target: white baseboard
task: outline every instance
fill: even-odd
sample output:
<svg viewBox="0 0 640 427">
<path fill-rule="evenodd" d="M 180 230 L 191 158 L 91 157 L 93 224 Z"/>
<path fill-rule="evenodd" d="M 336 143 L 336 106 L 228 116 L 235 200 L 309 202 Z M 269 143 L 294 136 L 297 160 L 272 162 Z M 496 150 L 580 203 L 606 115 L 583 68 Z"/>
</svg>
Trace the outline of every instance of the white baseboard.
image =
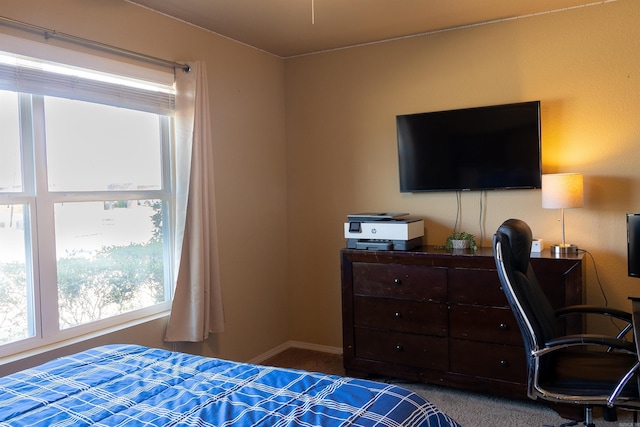
<svg viewBox="0 0 640 427">
<path fill-rule="evenodd" d="M 295 341 L 288 341 L 252 359 L 248 363 L 258 364 L 290 348 L 297 348 L 328 353 L 335 354 L 343 354 L 343 350 L 342 347 L 335 347 Z"/>
</svg>

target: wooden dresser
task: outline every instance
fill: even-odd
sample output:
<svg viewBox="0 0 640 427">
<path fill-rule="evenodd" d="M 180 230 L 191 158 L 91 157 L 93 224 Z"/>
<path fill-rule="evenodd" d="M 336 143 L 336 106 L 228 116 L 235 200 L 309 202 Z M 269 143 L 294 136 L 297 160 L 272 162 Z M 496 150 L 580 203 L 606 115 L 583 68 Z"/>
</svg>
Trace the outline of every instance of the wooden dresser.
<svg viewBox="0 0 640 427">
<path fill-rule="evenodd" d="M 513 397 L 526 398 L 526 361 L 520 333 L 500 286 L 491 248 L 482 248 L 475 252 L 452 253 L 446 250 L 428 246 L 413 251 L 370 251 L 345 249 L 341 251 L 344 360 L 346 373 L 351 376 L 379 375 L 432 383 Z M 583 265 L 582 254 L 556 257 L 546 251 L 532 257 L 532 264 L 539 281 L 554 307 L 583 303 L 582 279 Z M 577 318 L 562 326 L 569 334 L 582 331 L 582 320 Z"/>
</svg>

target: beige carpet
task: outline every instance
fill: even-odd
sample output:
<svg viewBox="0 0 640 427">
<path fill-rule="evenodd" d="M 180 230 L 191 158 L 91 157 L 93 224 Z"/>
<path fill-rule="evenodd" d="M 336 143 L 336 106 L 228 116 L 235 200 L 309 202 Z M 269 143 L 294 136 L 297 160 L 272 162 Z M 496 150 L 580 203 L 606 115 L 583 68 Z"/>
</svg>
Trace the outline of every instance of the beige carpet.
<svg viewBox="0 0 640 427">
<path fill-rule="evenodd" d="M 424 397 L 454 419 L 464 427 L 557 427 L 570 421 L 560 417 L 556 412 L 535 401 L 517 400 L 508 399 L 457 390 L 445 387 L 414 383 L 410 383 L 394 379 L 381 379 L 412 390 Z M 341 355 L 339 355 L 294 348 L 291 348 L 262 363 L 268 365 L 294 368 L 337 375 L 345 375 Z M 631 413 L 619 410 L 617 422 L 605 422 L 600 411 L 594 410 L 596 427 L 633 427 Z"/>
</svg>

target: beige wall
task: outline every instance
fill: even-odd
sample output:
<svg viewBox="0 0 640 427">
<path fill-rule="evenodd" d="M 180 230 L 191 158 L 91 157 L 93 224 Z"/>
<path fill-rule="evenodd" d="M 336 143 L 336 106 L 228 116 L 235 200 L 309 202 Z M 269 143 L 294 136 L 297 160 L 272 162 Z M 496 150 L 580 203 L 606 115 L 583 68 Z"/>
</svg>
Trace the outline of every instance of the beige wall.
<svg viewBox="0 0 640 427">
<path fill-rule="evenodd" d="M 240 360 L 248 360 L 287 341 L 288 303 L 286 288 L 286 162 L 284 96 L 284 64 L 281 59 L 123 1 L 109 0 L 88 1 L 82 0 L 2 0 L 0 14 L 13 19 L 135 51 L 171 60 L 201 59 L 206 62 L 209 83 L 214 144 L 218 229 L 220 237 L 220 262 L 225 308 L 226 331 L 203 344 L 179 345 L 179 349 Z M 138 327 L 87 344 L 98 342 L 143 342 L 148 345 L 163 346 L 163 328 L 152 322 L 145 327 Z M 0 32 L 32 38 L 44 42 L 42 37 L 25 34 L 0 26 Z"/>
<path fill-rule="evenodd" d="M 585 173 L 586 207 L 567 212 L 567 238 L 593 254 L 611 306 L 627 308 L 626 295 L 637 293 L 640 282 L 626 277 L 625 212 L 640 211 L 638 164 L 640 160 L 640 26 L 640 1 L 628 0 L 344 50 L 283 60 L 131 4 L 113 0 L 2 0 L 3 16 L 171 60 L 201 59 L 207 62 L 212 109 L 218 225 L 226 330 L 203 344 L 181 345 L 179 349 L 246 361 L 291 340 L 341 347 L 340 269 L 338 252 L 343 245 L 342 224 L 349 212 L 402 210 L 425 218 L 428 244 L 441 244 L 454 225 L 456 194 L 400 194 L 398 190 L 395 114 L 541 99 L 542 103 L 544 173 L 575 171 Z M 492 233 L 505 218 L 518 217 L 530 222 L 536 236 L 550 243 L 560 239 L 559 213 L 540 208 L 540 191 L 488 192 L 483 198 L 486 216 L 482 230 L 478 224 L 481 192 L 462 195 L 462 227 L 483 238 L 483 245 L 489 245 Z M 89 342 L 134 342 L 162 346 L 163 320 Z M 588 302 L 602 303 L 592 263 L 587 261 Z M 0 32 L 16 33 L 0 25 Z"/>
<path fill-rule="evenodd" d="M 348 213 L 371 211 L 404 211 L 424 218 L 428 244 L 443 244 L 454 225 L 456 210 L 456 193 L 400 194 L 398 188 L 395 116 L 399 114 L 534 100 L 542 100 L 543 173 L 582 172 L 585 176 L 585 208 L 566 210 L 567 239 L 592 253 L 606 294 L 612 307 L 629 308 L 627 295 L 640 295 L 640 281 L 626 277 L 625 212 L 640 211 L 640 26 L 640 1 L 622 0 L 611 3 L 315 55 L 296 58 L 286 61 L 289 243 L 290 281 L 293 314 L 292 339 L 341 346 L 341 325 L 339 250 L 344 244 L 341 227 Z M 543 238 L 546 245 L 560 241 L 559 211 L 542 209 L 540 190 L 487 192 L 483 202 L 486 216 L 481 229 L 479 223 L 481 192 L 462 194 L 462 229 L 483 237 L 482 244 L 490 247 L 492 234 L 502 221 L 514 216 L 529 222 L 537 238 Z M 587 297 L 589 303 L 603 303 L 591 260 L 587 258 Z"/>
</svg>

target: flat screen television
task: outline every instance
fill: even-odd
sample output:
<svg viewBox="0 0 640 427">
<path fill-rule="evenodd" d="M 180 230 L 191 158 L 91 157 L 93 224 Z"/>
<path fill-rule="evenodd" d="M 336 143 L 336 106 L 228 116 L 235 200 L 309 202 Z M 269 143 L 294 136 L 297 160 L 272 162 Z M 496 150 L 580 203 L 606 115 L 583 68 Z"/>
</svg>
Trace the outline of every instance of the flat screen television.
<svg viewBox="0 0 640 427">
<path fill-rule="evenodd" d="M 511 104 L 401 115 L 396 116 L 400 185 L 400 192 L 497 190 L 504 189 L 533 189 L 541 187 L 541 146 L 540 101 L 532 101 Z"/>
<path fill-rule="evenodd" d="M 627 213 L 627 244 L 628 276 L 633 277 L 640 278 L 640 213 Z"/>
</svg>

